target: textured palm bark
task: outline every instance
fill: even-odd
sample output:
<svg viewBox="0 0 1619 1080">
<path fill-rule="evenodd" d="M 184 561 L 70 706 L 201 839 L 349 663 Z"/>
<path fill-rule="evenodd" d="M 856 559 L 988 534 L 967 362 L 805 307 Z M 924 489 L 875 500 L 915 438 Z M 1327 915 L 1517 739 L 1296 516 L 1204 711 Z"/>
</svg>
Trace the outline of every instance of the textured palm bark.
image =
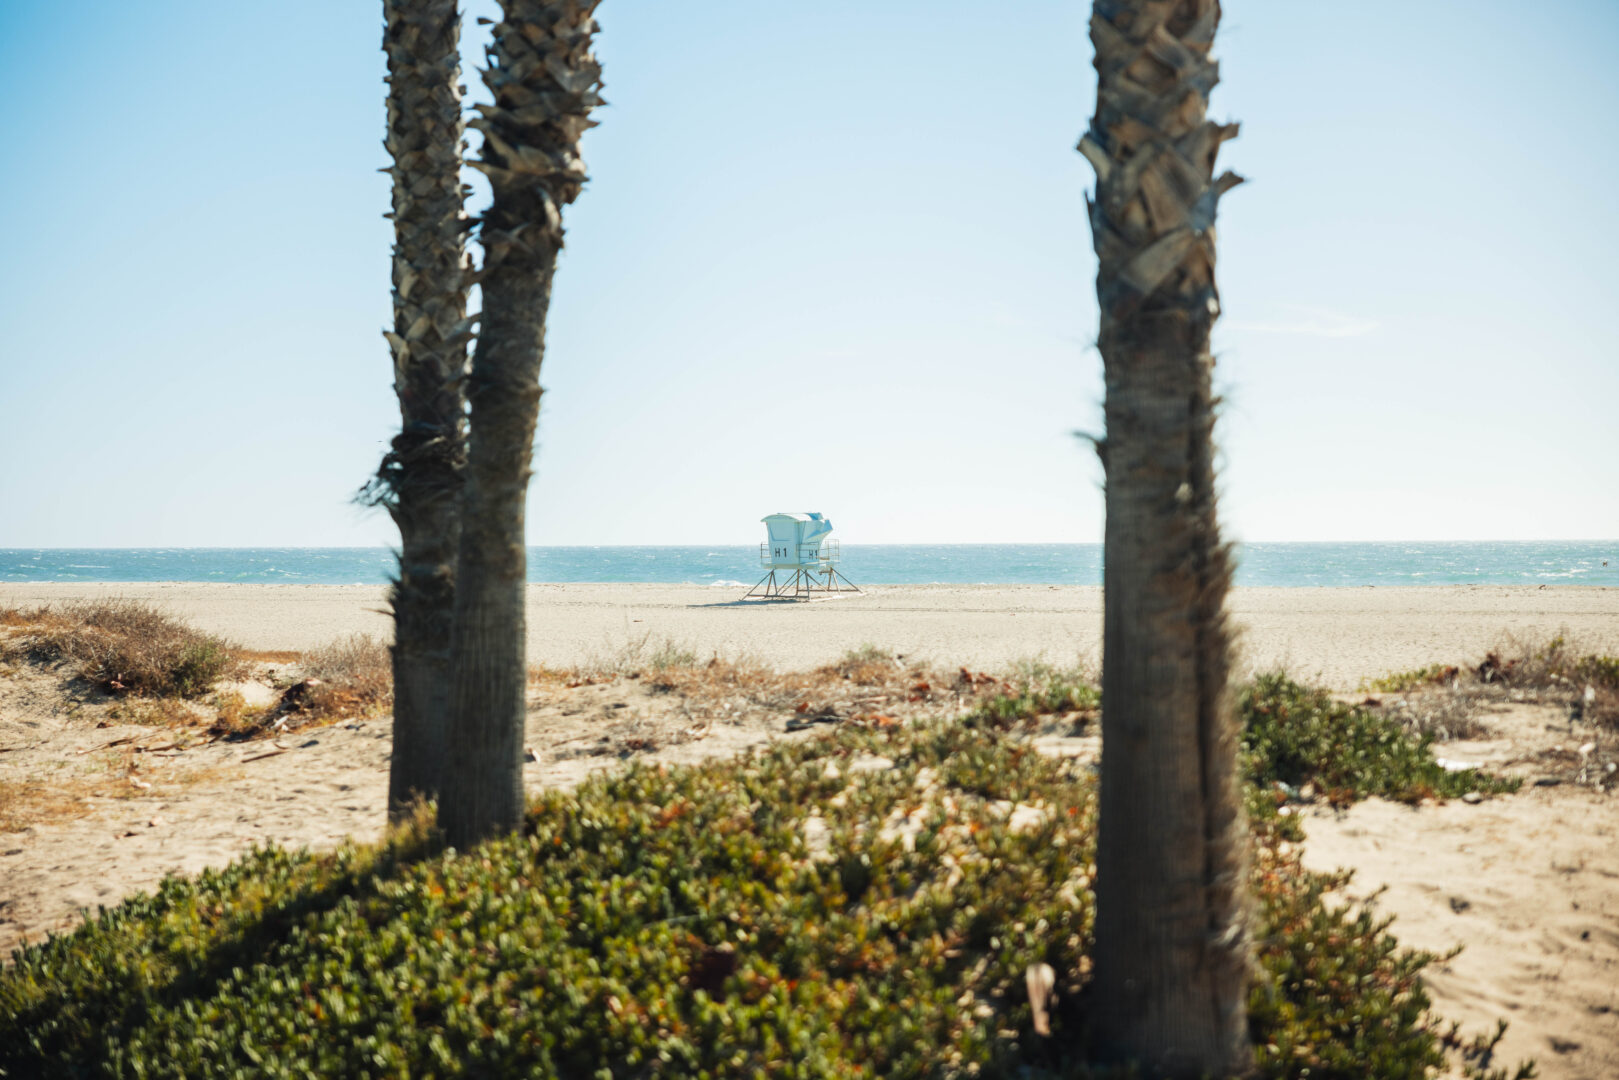
<svg viewBox="0 0 1619 1080">
<path fill-rule="evenodd" d="M 389 815 L 397 817 L 415 797 L 436 797 L 445 760 L 454 569 L 459 539 L 460 472 L 465 454 L 463 385 L 470 328 L 465 309 L 469 284 L 460 175 L 463 136 L 456 0 L 384 0 L 384 45 L 389 73 L 387 149 L 392 158 L 394 243 L 393 258 L 393 329 L 386 334 L 393 356 L 402 426 L 367 493 L 387 508 L 400 530 L 399 568 L 390 596 L 394 619 L 394 731 L 389 790 Z"/>
<path fill-rule="evenodd" d="M 490 177 L 494 200 L 481 226 L 483 314 L 468 387 L 471 422 L 453 628 L 449 768 L 440 796 L 439 821 L 450 843 L 462 848 L 520 824 L 523 808 L 522 770 L 526 688 L 524 590 L 526 574 L 525 505 L 540 398 L 545 323 L 558 252 L 563 242 L 561 208 L 576 199 L 586 178 L 578 143 L 599 100 L 600 68 L 591 51 L 596 0 L 502 0 L 503 18 L 496 26 L 484 80 L 494 94 L 494 105 L 480 107 L 484 146 L 477 166 Z"/>
<path fill-rule="evenodd" d="M 1219 0 L 1096 0 L 1091 27 L 1100 84 L 1096 114 L 1079 148 L 1098 172 L 1097 196 L 1090 209 L 1096 250 L 1107 429 L 1101 451 L 1106 478 L 1103 744 L 1098 860 L 1093 1051 L 1102 1061 L 1138 1063 L 1147 1076 L 1241 1075 L 1253 1066 L 1245 1013 L 1252 949 L 1246 887 L 1246 839 L 1236 771 L 1236 737 L 1227 686 L 1228 632 L 1224 612 L 1230 565 L 1217 530 L 1209 335 L 1219 309 L 1214 276 L 1216 203 L 1239 178 L 1213 175 L 1217 147 L 1237 129 L 1206 121 L 1207 100 L 1219 74 L 1209 55 L 1220 14 Z"/>
</svg>

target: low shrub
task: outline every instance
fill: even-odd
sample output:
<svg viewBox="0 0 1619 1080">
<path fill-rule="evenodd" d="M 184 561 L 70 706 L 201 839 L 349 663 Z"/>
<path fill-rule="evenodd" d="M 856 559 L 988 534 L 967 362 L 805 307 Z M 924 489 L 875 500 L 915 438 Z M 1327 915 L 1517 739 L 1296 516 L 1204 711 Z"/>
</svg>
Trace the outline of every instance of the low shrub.
<svg viewBox="0 0 1619 1080">
<path fill-rule="evenodd" d="M 1619 656 L 1584 651 L 1560 634 L 1546 641 L 1508 637 L 1477 662 L 1465 665 L 1432 665 L 1411 671 L 1393 673 L 1364 684 L 1361 689 L 1389 693 L 1405 693 L 1442 685 L 1466 696 L 1511 693 L 1519 700 L 1550 700 L 1570 705 L 1576 718 L 1619 729 Z"/>
<path fill-rule="evenodd" d="M 1411 803 L 1429 797 L 1458 797 L 1469 792 L 1491 794 L 1516 790 L 1520 781 L 1493 776 L 1476 769 L 1446 770 L 1432 754 L 1432 735 L 1411 733 L 1397 718 L 1335 700 L 1326 690 L 1299 685 L 1281 672 L 1260 676 L 1240 690 L 1238 704 L 1248 779 L 1266 788 L 1279 784 L 1296 789 L 1311 783 L 1333 802 L 1346 802 L 1372 795 Z"/>
<path fill-rule="evenodd" d="M 1576 680 L 1598 685 L 1611 690 L 1619 690 L 1619 656 L 1589 654 L 1579 657 L 1574 666 L 1574 675 Z"/>
<path fill-rule="evenodd" d="M 190 725 L 199 719 L 199 713 L 192 701 L 173 696 L 153 697 L 128 696 L 115 701 L 104 714 L 107 721 L 158 727 L 174 727 Z"/>
<path fill-rule="evenodd" d="M 154 697 L 173 696 L 193 699 L 207 692 L 236 665 L 229 644 L 215 635 L 203 633 L 147 603 L 130 600 L 107 600 L 7 613 L 6 623 L 19 628 L 5 643 L 6 652 L 48 662 L 68 661 L 80 676 L 104 690 Z"/>
<path fill-rule="evenodd" d="M 897 671 L 903 671 L 904 667 L 891 652 L 871 643 L 864 643 L 847 651 L 836 661 L 817 670 L 821 673 L 842 678 L 860 685 L 880 685 L 891 680 Z"/>
<path fill-rule="evenodd" d="M 657 672 L 673 668 L 688 668 L 697 664 L 698 656 L 694 650 L 671 639 L 665 638 L 651 652 L 647 657 L 646 663 L 649 670 Z"/>
<path fill-rule="evenodd" d="M 388 646 L 370 635 L 352 634 L 298 656 L 293 669 L 302 677 L 285 686 L 278 701 L 265 705 L 250 705 L 240 693 L 231 691 L 215 695 L 211 702 L 216 714 L 209 733 L 222 737 L 240 739 L 352 717 L 371 715 L 390 709 L 393 701 L 392 662 Z"/>
<path fill-rule="evenodd" d="M 225 691 L 214 695 L 209 702 L 215 713 L 215 718 L 209 729 L 210 734 L 233 739 L 247 738 L 265 732 L 273 722 L 274 710 L 267 706 L 256 706 L 249 704 L 243 695 L 236 691 Z"/>
<path fill-rule="evenodd" d="M 1452 681 L 1458 677 L 1460 669 L 1453 665 L 1444 665 L 1435 663 L 1416 669 L 1391 673 L 1382 677 L 1365 681 L 1361 685 L 1362 691 L 1390 693 L 1405 692 L 1425 686 L 1440 685 Z"/>
<path fill-rule="evenodd" d="M 699 663 L 698 653 L 687 644 L 669 637 L 655 638 L 652 631 L 646 631 L 638 637 L 633 637 L 611 651 L 594 653 L 571 674 L 575 680 L 597 682 L 625 676 L 638 677 L 644 672 L 660 673 L 674 669 L 694 669 Z"/>
<path fill-rule="evenodd" d="M 1519 782 L 1472 769 L 1449 771 L 1441 765 L 1432 750 L 1434 735 L 1413 730 L 1396 717 L 1336 701 L 1327 690 L 1301 685 L 1280 672 L 1259 677 L 1239 690 L 1237 701 L 1246 779 L 1267 792 L 1263 800 L 1275 801 L 1273 793 L 1279 784 L 1285 796 L 1311 784 L 1334 802 L 1347 802 L 1373 795 L 1412 803 L 1428 797 L 1456 797 L 1468 793 L 1495 794 L 1517 790 Z M 968 723 L 982 720 L 997 726 L 1027 725 L 1044 716 L 1079 713 L 1082 721 L 1100 708 L 1100 692 L 1078 672 L 1041 665 L 1023 665 L 1006 685 L 1006 691 L 987 700 L 968 716 Z"/>
<path fill-rule="evenodd" d="M 1091 712 L 1098 708 L 1101 699 L 1099 691 L 1077 672 L 1046 668 L 1020 671 L 1009 692 L 991 698 L 980 707 L 979 713 L 1003 725 L 1027 723 L 1044 716 Z"/>
<path fill-rule="evenodd" d="M 350 634 L 304 654 L 299 664 L 300 672 L 307 677 L 306 690 L 300 707 L 315 717 L 332 718 L 376 712 L 392 708 L 393 682 L 391 653 L 386 643 L 366 634 Z"/>
<path fill-rule="evenodd" d="M 1480 680 L 1499 682 L 1509 687 L 1543 691 L 1572 698 L 1576 714 L 1582 719 L 1612 728 L 1619 728 L 1619 657 L 1580 651 L 1561 634 L 1544 644 L 1536 645 L 1515 641 L 1500 650 L 1491 651 L 1475 671 Z"/>
<path fill-rule="evenodd" d="M 883 728 L 844 727 L 828 738 L 778 743 L 747 757 L 695 767 L 631 767 L 534 800 L 522 831 L 463 853 L 440 849 L 421 824 L 384 844 L 317 856 L 262 847 L 225 870 L 166 880 L 156 893 L 105 911 L 73 933 L 20 951 L 0 979 L 0 1067 L 17 1076 L 487 1075 L 783 1077 L 1089 1076 L 1067 1051 L 1083 1028 L 1092 930 L 1096 784 L 1085 764 L 1046 756 L 988 723 L 940 722 Z M 1441 1061 L 1443 1034 L 1418 977 L 1432 956 L 1402 951 L 1367 912 L 1325 902 L 1335 880 L 1307 873 L 1267 827 L 1262 800 L 1255 871 L 1260 969 L 1249 1012 L 1262 1077 L 1423 1077 Z M 1034 1034 L 1024 971 L 1042 961 L 1059 972 L 1053 1039 Z"/>
</svg>

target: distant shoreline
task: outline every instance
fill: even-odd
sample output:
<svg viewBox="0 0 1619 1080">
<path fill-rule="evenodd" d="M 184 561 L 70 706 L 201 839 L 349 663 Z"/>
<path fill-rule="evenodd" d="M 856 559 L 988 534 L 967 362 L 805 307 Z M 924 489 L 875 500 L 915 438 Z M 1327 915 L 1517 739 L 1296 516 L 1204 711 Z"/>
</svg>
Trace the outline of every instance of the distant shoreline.
<svg viewBox="0 0 1619 1080">
<path fill-rule="evenodd" d="M 35 581 L 0 581 L 0 591 L 41 586 L 97 589 L 130 585 L 141 589 L 185 587 L 243 589 L 332 589 L 385 590 L 386 584 L 371 582 L 266 582 L 174 580 L 41 580 Z M 1418 583 L 1383 585 L 1371 584 L 1347 586 L 1317 585 L 1232 585 L 1232 591 L 1331 591 L 1384 588 L 1393 591 L 1437 591 L 1463 589 L 1619 590 L 1619 579 L 1610 584 L 1571 582 L 1550 582 L 1537 585 L 1486 582 Z M 1102 590 L 1103 585 L 1041 582 L 892 582 L 862 581 L 861 589 L 904 590 L 950 589 L 955 590 L 1016 590 L 1027 589 Z M 559 587 L 694 589 L 748 591 L 753 582 L 719 582 L 702 584 L 685 581 L 552 581 L 527 580 L 526 588 Z"/>
</svg>

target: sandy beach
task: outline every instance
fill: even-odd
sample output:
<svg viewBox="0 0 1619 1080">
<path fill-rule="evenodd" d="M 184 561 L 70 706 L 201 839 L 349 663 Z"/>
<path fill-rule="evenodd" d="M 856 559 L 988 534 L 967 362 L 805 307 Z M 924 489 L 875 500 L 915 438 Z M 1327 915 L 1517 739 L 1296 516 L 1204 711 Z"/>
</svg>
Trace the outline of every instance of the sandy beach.
<svg viewBox="0 0 1619 1080">
<path fill-rule="evenodd" d="M 739 603 L 742 588 L 634 584 L 537 584 L 528 587 L 528 654 L 531 665 L 571 667 L 670 642 L 703 656 L 750 657 L 783 669 L 810 668 L 867 642 L 924 661 L 995 668 L 1037 655 L 1056 663 L 1094 663 L 1099 659 L 1102 603 L 1101 588 L 1045 586 L 868 586 L 863 593 L 805 603 Z M 1233 590 L 1229 607 L 1240 634 L 1241 668 L 1248 671 L 1283 666 L 1296 676 L 1347 691 L 1388 671 L 1476 659 L 1508 637 L 1547 638 L 1562 632 L 1591 650 L 1619 651 L 1619 589 L 1590 587 L 1512 587 L 1479 585 L 1424 588 L 1254 588 Z M 115 596 L 149 601 L 253 650 L 306 650 L 355 631 L 385 637 L 392 631 L 382 587 L 168 583 L 152 584 L 7 584 L 0 584 L 0 606 L 19 606 Z"/>
<path fill-rule="evenodd" d="M 1506 702 L 1479 713 L 1477 736 L 1442 744 L 1446 757 L 1524 777 L 1525 789 L 1500 800 L 1412 808 L 1371 800 L 1342 811 L 1313 808 L 1306 822 L 1308 864 L 1357 870 L 1349 894 L 1363 898 L 1386 886 L 1377 903 L 1403 944 L 1443 952 L 1460 943 L 1467 950 L 1429 971 L 1437 1008 L 1475 1034 L 1512 1021 L 1496 1064 L 1535 1057 L 1542 1077 L 1571 1079 L 1619 1076 L 1619 860 L 1619 814 L 1607 768 L 1619 755 L 1615 735 L 1577 723 L 1561 705 Z M 330 849 L 345 838 L 374 839 L 382 827 L 391 740 L 387 716 L 371 716 L 266 741 L 178 744 L 173 730 L 131 722 L 46 671 L 17 667 L 0 677 L 0 782 L 46 782 L 74 805 L 0 836 L 0 950 L 76 925 L 82 909 L 112 904 L 173 874 L 224 865 L 257 842 Z M 1038 586 L 890 586 L 814 603 L 739 604 L 739 590 L 680 586 L 571 584 L 530 586 L 528 655 L 535 666 L 616 668 L 638 649 L 644 658 L 670 642 L 694 656 L 758 660 L 780 672 L 802 672 L 868 642 L 905 657 L 906 665 L 997 671 L 1024 657 L 1094 665 L 1099 657 L 1101 590 Z M 1512 638 L 1533 643 L 1563 632 L 1584 651 L 1619 653 L 1619 588 L 1460 586 L 1418 589 L 1247 589 L 1234 592 L 1230 605 L 1247 671 L 1284 665 L 1294 676 L 1346 691 L 1392 670 L 1473 661 Z M 731 696 L 696 698 L 653 692 L 645 680 L 607 676 L 596 680 L 542 679 L 531 687 L 525 777 L 531 790 L 572 784 L 631 755 L 676 763 L 730 754 L 769 739 L 815 737 L 793 726 L 794 708 Z M 0 585 L 0 608 L 115 597 L 146 600 L 249 649 L 303 651 L 355 632 L 387 637 L 390 627 L 382 588 L 194 584 Z M 911 706 L 899 699 L 825 702 L 828 709 L 964 710 L 959 694 Z M 1100 746 L 1094 734 L 1045 749 L 1094 757 Z M 270 686 L 243 685 L 243 692 L 274 696 Z"/>
</svg>

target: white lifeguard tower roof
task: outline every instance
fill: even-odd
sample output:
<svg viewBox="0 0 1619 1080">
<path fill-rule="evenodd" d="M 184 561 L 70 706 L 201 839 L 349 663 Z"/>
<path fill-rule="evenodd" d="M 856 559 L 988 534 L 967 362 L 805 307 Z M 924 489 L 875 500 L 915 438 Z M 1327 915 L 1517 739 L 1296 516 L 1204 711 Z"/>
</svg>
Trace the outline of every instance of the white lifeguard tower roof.
<svg viewBox="0 0 1619 1080">
<path fill-rule="evenodd" d="M 761 521 L 767 525 L 768 534 L 773 542 L 798 546 L 812 546 L 832 531 L 832 523 L 820 513 L 796 513 L 784 512 L 765 516 Z"/>
</svg>

